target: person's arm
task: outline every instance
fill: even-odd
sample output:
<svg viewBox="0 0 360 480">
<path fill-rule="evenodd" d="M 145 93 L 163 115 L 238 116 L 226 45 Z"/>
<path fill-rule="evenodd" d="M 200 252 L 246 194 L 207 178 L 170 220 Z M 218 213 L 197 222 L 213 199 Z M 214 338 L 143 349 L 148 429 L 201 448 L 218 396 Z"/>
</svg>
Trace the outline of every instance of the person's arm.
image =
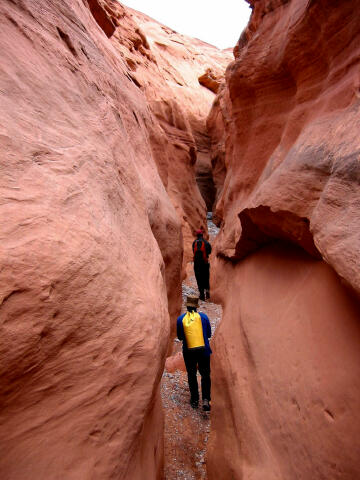
<svg viewBox="0 0 360 480">
<path fill-rule="evenodd" d="M 205 320 L 206 334 L 207 338 L 211 338 L 212 333 L 211 329 L 211 325 L 208 316 L 205 314 L 203 314 Z"/>
<path fill-rule="evenodd" d="M 210 243 L 208 242 L 207 241 L 205 245 L 206 247 L 206 252 L 208 256 L 211 254 L 212 248 Z"/>
<path fill-rule="evenodd" d="M 177 336 L 179 340 L 183 340 L 183 331 L 182 318 L 180 317 L 178 317 L 177 322 Z"/>
</svg>

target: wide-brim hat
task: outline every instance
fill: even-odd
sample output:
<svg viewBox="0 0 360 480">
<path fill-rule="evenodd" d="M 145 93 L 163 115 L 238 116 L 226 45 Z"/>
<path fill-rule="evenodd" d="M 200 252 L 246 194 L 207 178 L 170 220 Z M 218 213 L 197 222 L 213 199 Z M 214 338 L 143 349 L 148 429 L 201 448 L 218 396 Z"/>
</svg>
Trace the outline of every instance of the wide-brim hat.
<svg viewBox="0 0 360 480">
<path fill-rule="evenodd" d="M 198 307 L 199 305 L 199 298 L 197 296 L 193 295 L 188 295 L 186 299 L 186 306 Z"/>
</svg>

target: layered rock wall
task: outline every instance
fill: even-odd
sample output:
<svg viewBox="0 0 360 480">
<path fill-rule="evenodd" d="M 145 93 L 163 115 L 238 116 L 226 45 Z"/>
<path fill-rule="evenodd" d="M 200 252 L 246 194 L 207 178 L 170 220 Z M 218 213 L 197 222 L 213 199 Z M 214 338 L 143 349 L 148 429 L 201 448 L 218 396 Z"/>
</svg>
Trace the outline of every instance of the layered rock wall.
<svg viewBox="0 0 360 480">
<path fill-rule="evenodd" d="M 356 431 L 360 426 L 360 417 L 356 407 L 360 397 L 358 374 L 359 308 L 360 278 L 359 274 L 360 244 L 358 221 L 359 189 L 359 69 L 360 19 L 354 12 L 354 2 L 292 0 L 288 1 L 251 1 L 253 11 L 251 20 L 234 51 L 235 60 L 227 69 L 225 87 L 221 89 L 208 120 L 212 141 L 212 158 L 218 198 L 214 216 L 222 227 L 215 248 L 217 259 L 213 264 L 213 297 L 224 303 L 224 317 L 214 344 L 214 392 L 213 431 L 208 456 L 208 478 L 219 478 L 220 471 L 227 478 L 305 478 L 359 478 L 360 445 Z"/>
<path fill-rule="evenodd" d="M 0 145 L 1 154 L 0 275 L 1 380 L 0 391 L 0 476 L 3 480 L 114 478 L 119 479 L 160 478 L 162 469 L 162 415 L 158 388 L 169 340 L 170 328 L 168 311 L 179 307 L 182 251 L 181 223 L 158 174 L 146 125 L 156 124 L 144 96 L 128 77 L 127 68 L 94 18 L 87 2 L 50 0 L 46 2 L 20 0 L 1 2 Z"/>
<path fill-rule="evenodd" d="M 358 18 L 353 13 L 353 4 L 345 1 L 341 7 L 335 2 L 310 2 L 293 1 L 281 2 L 272 10 L 266 2 L 256 2 L 253 15 L 248 31 L 256 30 L 245 44 L 240 40 L 241 48 L 235 49 L 236 59 L 227 70 L 227 86 L 217 103 L 217 111 L 226 109 L 226 114 L 222 115 L 228 139 L 226 145 L 227 177 L 215 212 L 223 221 L 221 253 L 228 257 L 237 257 L 242 252 L 235 252 L 237 240 L 240 236 L 240 222 L 234 220 L 242 209 L 268 206 L 274 211 L 285 211 L 308 220 L 315 243 L 324 258 L 335 267 L 340 275 L 355 282 L 357 290 L 360 284 L 358 273 L 342 264 L 347 250 L 339 239 L 339 230 L 344 243 L 353 233 L 355 206 L 356 195 L 349 195 L 357 181 L 355 158 L 358 150 L 358 92 L 359 88 L 358 65 Z M 257 22 L 262 7 L 262 21 L 258 27 Z M 351 240 L 357 256 L 359 251 Z"/>
<path fill-rule="evenodd" d="M 222 78 L 227 65 L 234 56 L 229 52 L 220 50 L 197 39 L 192 39 L 180 34 L 137 11 L 117 6 L 113 17 L 122 17 L 111 39 L 113 46 L 128 66 L 128 75 L 145 95 L 151 110 L 158 121 L 157 126 L 148 125 L 151 145 L 161 178 L 181 220 L 184 240 L 184 254 L 183 271 L 185 275 L 186 264 L 192 257 L 191 246 L 195 231 L 201 227 L 207 232 L 206 211 L 212 209 L 215 192 L 213 183 L 209 151 L 210 144 L 207 132 L 206 119 L 215 96 L 214 90 L 200 80 L 210 70 L 218 83 Z"/>
</svg>

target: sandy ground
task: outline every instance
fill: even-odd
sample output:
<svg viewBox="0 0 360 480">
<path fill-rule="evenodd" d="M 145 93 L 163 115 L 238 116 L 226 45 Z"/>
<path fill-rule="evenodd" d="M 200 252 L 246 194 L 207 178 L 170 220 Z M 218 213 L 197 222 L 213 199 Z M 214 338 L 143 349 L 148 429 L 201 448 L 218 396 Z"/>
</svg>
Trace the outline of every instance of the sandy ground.
<svg viewBox="0 0 360 480">
<path fill-rule="evenodd" d="M 203 411 L 200 404 L 199 409 L 195 410 L 189 405 L 190 397 L 186 373 L 181 360 L 178 367 L 172 372 L 165 370 L 162 379 L 161 392 L 165 417 L 165 480 L 203 480 L 207 478 L 205 461 L 208 436 L 210 431 L 211 413 Z M 221 306 L 211 303 L 211 299 L 205 302 L 201 301 L 198 311 L 206 313 L 210 320 L 213 334 L 221 318 L 222 311 Z M 183 305 L 188 294 L 198 294 L 196 282 L 193 271 L 193 265 L 191 262 L 188 266 L 188 275 L 186 280 L 183 284 Z M 173 353 L 174 357 L 182 358 L 181 353 L 182 343 L 175 339 Z M 211 242 L 218 231 L 216 227 L 210 222 L 209 230 Z M 200 377 L 198 373 L 199 392 L 201 392 Z"/>
</svg>

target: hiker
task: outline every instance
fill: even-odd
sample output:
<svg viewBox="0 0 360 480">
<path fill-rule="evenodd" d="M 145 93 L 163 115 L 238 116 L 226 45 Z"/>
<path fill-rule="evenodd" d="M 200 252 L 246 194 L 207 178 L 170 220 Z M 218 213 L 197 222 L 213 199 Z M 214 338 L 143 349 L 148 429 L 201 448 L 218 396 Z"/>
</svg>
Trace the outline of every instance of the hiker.
<svg viewBox="0 0 360 480">
<path fill-rule="evenodd" d="M 208 339 L 211 337 L 211 326 L 207 315 L 201 312 L 197 312 L 199 297 L 191 295 L 187 297 L 186 305 L 187 307 L 187 312 L 179 316 L 177 320 L 177 335 L 179 339 L 183 341 L 183 355 L 188 377 L 188 381 L 190 393 L 190 404 L 194 409 L 198 408 L 199 402 L 199 397 L 197 377 L 197 368 L 201 376 L 201 384 L 203 408 L 204 411 L 210 411 L 210 392 L 211 388 L 210 369 L 210 357 L 211 351 Z"/>
<path fill-rule="evenodd" d="M 194 271 L 199 291 L 199 296 L 200 300 L 205 300 L 210 298 L 210 288 L 209 284 L 210 266 L 208 258 L 210 254 L 212 249 L 210 243 L 206 241 L 203 237 L 203 231 L 200 229 L 196 232 L 197 238 L 192 245 L 194 265 Z"/>
</svg>

